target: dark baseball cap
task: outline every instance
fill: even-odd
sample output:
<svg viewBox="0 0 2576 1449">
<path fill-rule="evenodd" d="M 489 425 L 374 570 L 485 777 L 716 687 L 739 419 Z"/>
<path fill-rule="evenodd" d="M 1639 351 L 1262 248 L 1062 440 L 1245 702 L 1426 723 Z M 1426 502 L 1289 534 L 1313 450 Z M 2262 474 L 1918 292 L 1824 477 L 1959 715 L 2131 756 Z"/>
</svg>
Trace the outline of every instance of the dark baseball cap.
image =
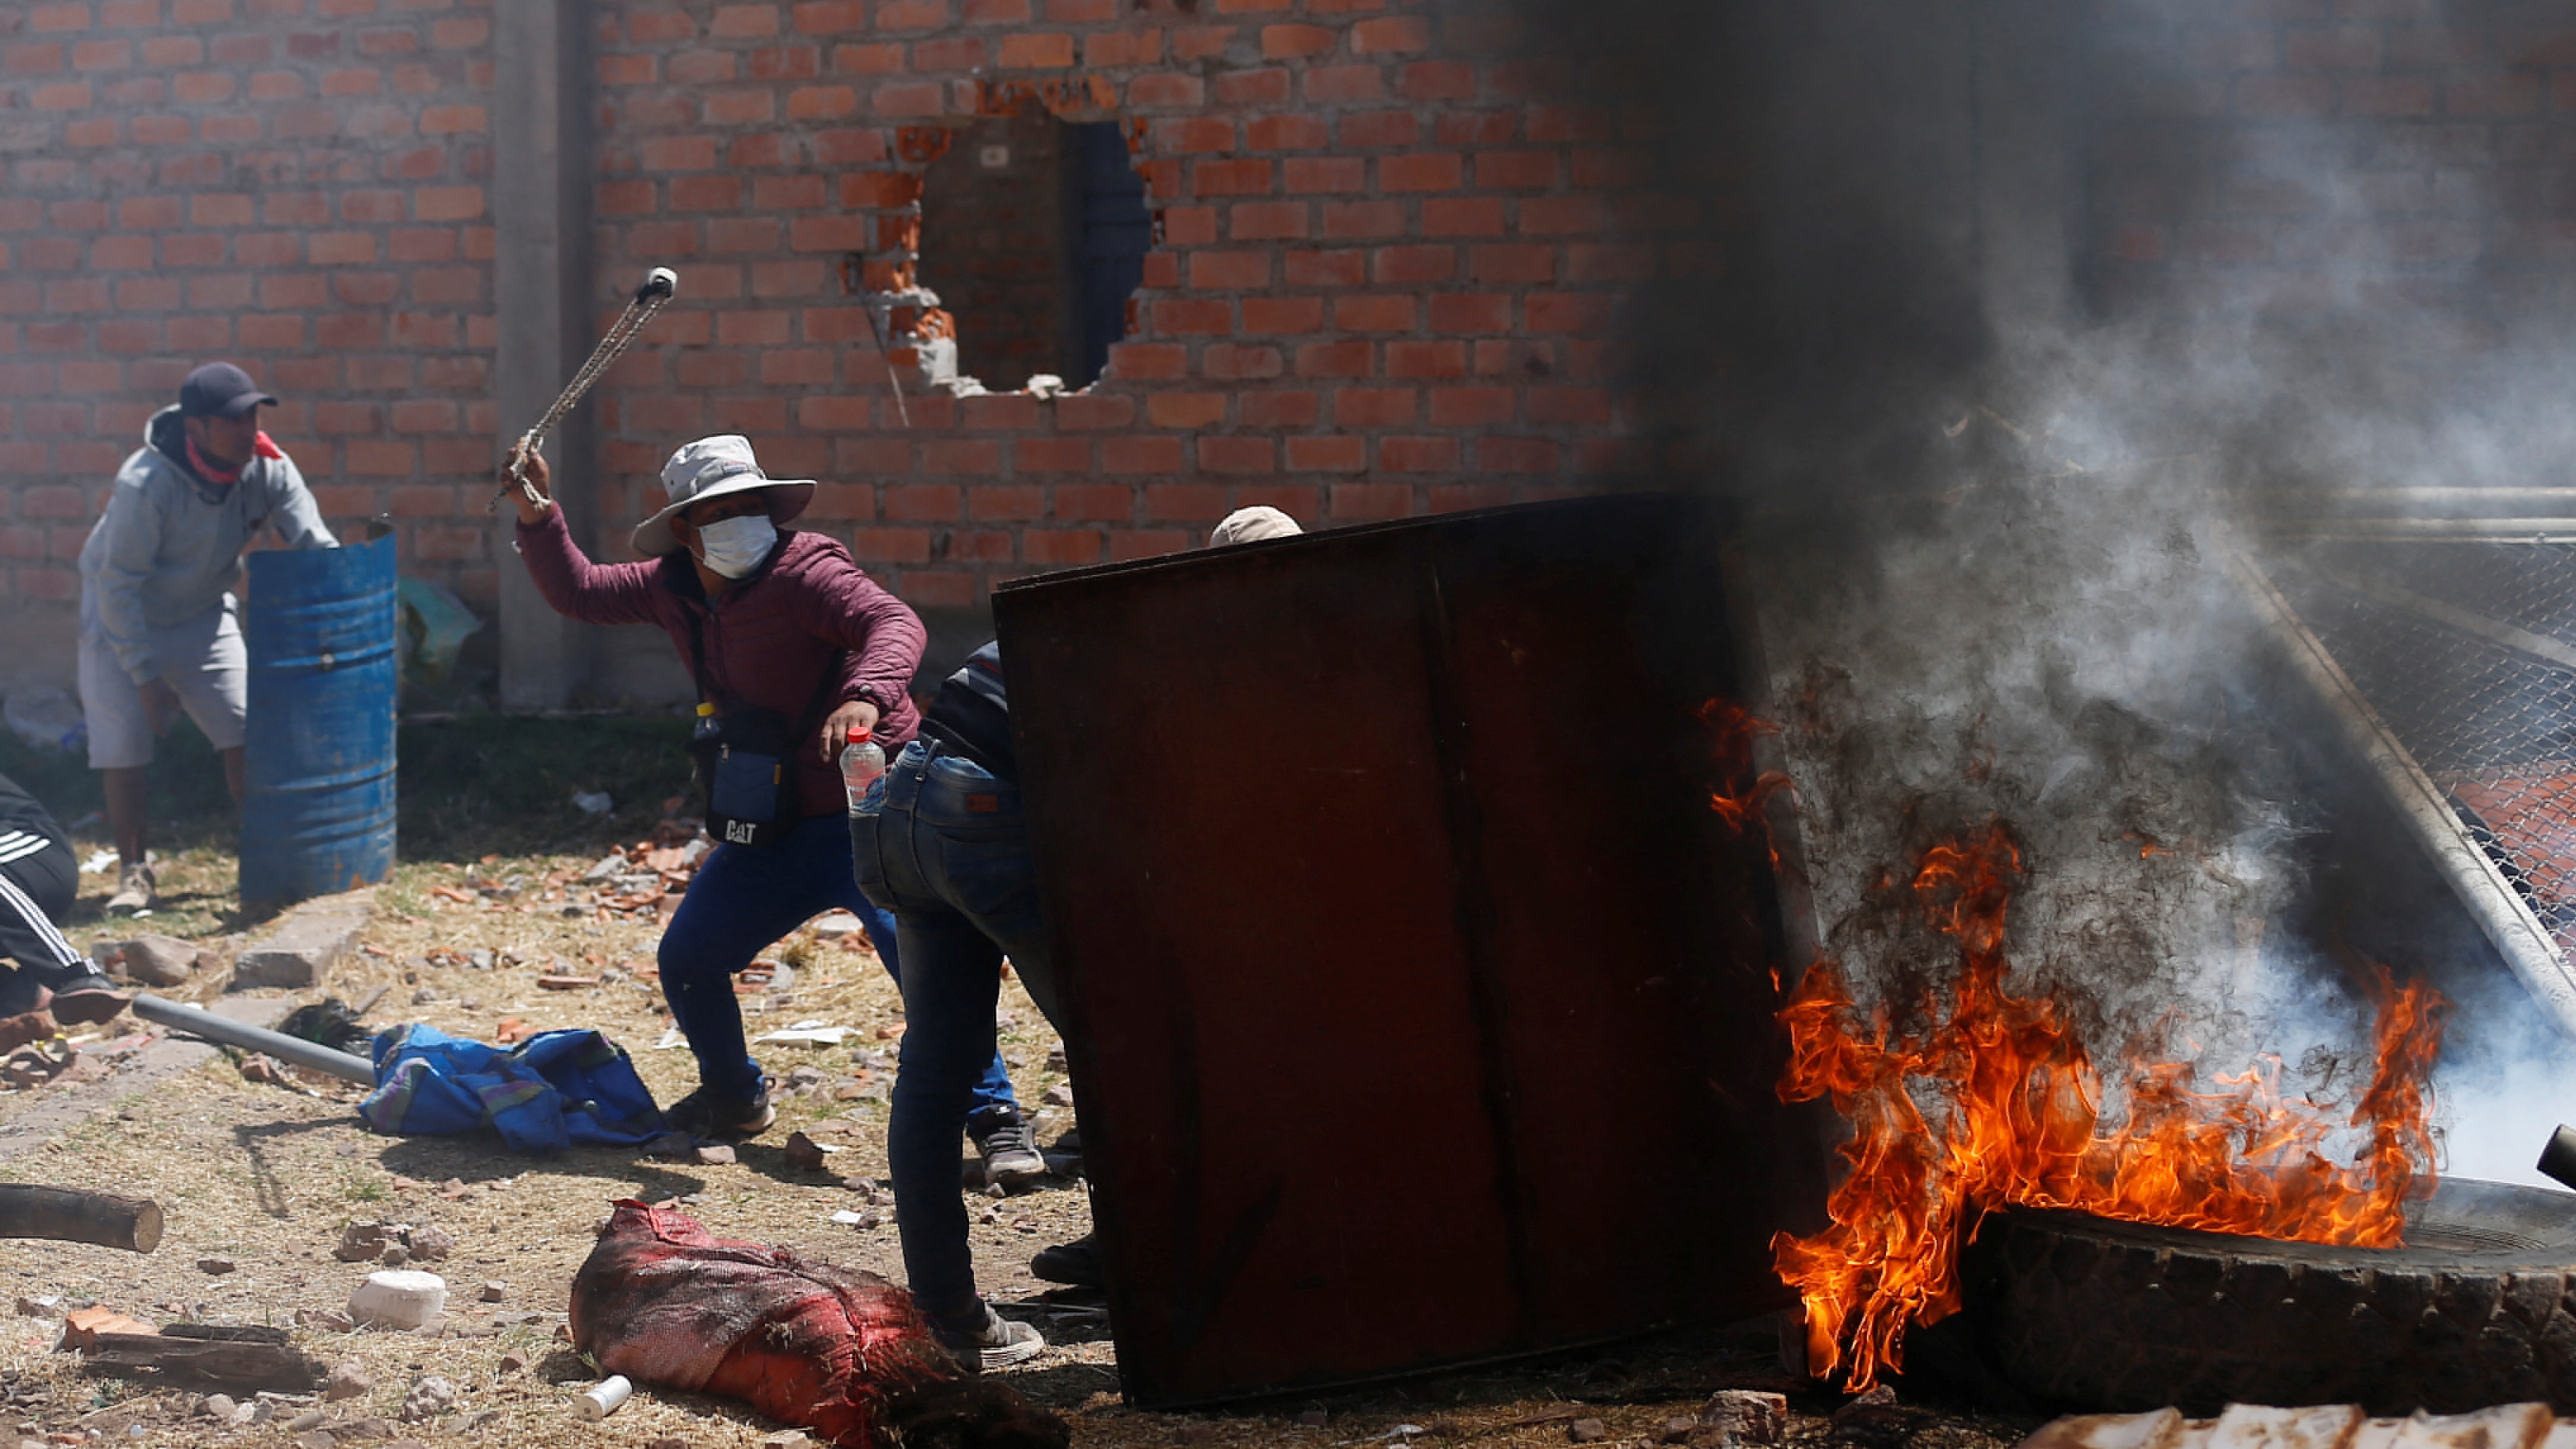
<svg viewBox="0 0 2576 1449">
<path fill-rule="evenodd" d="M 278 398 L 262 392 L 243 369 L 228 362 L 212 362 L 192 370 L 181 386 L 179 401 L 184 416 L 217 416 L 236 418 L 259 405 L 277 405 Z"/>
</svg>

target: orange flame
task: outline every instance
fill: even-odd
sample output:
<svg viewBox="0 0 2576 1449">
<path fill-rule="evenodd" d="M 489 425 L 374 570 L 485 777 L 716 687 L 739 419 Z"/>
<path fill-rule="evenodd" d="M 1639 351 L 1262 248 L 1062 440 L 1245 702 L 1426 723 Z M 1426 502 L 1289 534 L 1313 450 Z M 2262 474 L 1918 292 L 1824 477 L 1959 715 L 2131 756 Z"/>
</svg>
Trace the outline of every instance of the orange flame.
<svg viewBox="0 0 2576 1449">
<path fill-rule="evenodd" d="M 2190 1063 L 2132 1063 L 2125 1124 L 2101 1121 L 2101 1082 L 2061 1001 L 2007 992 L 2003 940 L 2011 888 L 2022 872 L 2019 850 L 2000 822 L 1976 837 L 1937 844 L 1922 857 L 1913 890 L 1929 924 L 1958 943 L 1962 963 L 1947 1014 L 1919 1035 L 1894 1039 L 1884 1010 L 1862 1019 L 1836 967 L 1820 962 L 1806 972 L 1779 1013 L 1792 1051 L 1777 1092 L 1785 1102 L 1827 1097 L 1855 1129 L 1841 1153 L 1851 1170 L 1827 1201 L 1831 1225 L 1812 1237 L 1774 1236 L 1776 1271 L 1804 1296 L 1811 1373 L 1843 1371 L 1846 1387 L 1861 1390 L 1900 1365 L 1905 1327 L 1935 1322 L 1960 1308 L 1959 1248 L 1988 1210 L 2008 1204 L 2072 1209 L 2106 1217 L 2272 1238 L 2361 1246 L 2396 1246 L 2407 1196 L 2431 1189 L 2428 1077 L 2439 1048 L 2442 999 L 2420 983 L 2400 988 L 2374 963 L 2368 989 L 2377 1011 L 2375 1076 L 2348 1118 L 2314 1101 L 2282 1097 L 2277 1059 L 2197 1092 Z M 2328 1160 L 2329 1141 L 2346 1127 L 2367 1127 L 2367 1141 L 2347 1167 Z M 1920 1086 L 1941 1109 L 1927 1116 L 1914 1095 Z"/>
<path fill-rule="evenodd" d="M 1755 775 L 1754 742 L 1760 736 L 1778 733 L 1776 726 L 1756 717 L 1731 701 L 1714 697 L 1698 707 L 1697 718 L 1710 730 L 1717 782 L 1710 795 L 1710 805 L 1729 828 L 1740 833 L 1763 824 L 1762 813 L 1772 795 L 1791 786 L 1787 775 L 1777 770 Z M 1772 852 L 1774 866 L 1779 864 L 1776 848 Z"/>
</svg>

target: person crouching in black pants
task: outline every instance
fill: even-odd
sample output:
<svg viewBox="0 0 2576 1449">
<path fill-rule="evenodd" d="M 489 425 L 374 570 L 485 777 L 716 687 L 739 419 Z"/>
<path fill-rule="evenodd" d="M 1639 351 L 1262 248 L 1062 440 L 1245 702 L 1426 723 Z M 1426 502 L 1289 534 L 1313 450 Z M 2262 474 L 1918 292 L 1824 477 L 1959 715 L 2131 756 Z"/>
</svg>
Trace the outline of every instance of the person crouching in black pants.
<svg viewBox="0 0 2576 1449">
<path fill-rule="evenodd" d="M 0 775 L 0 951 L 15 967 L 0 983 L 0 1018 L 48 1008 L 58 1023 L 90 1024 L 107 1021 L 122 1012 L 130 1001 L 64 935 L 59 926 L 77 895 L 77 866 L 68 836 L 41 804 L 8 777 Z"/>
</svg>

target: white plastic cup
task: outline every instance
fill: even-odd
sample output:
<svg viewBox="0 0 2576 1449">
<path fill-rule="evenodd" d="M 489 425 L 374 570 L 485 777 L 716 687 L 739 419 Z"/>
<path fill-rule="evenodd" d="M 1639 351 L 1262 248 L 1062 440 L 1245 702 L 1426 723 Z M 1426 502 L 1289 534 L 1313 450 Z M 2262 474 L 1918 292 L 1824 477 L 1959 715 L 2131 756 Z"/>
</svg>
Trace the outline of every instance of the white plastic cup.
<svg viewBox="0 0 2576 1449">
<path fill-rule="evenodd" d="M 585 1421 L 595 1422 L 603 1419 L 620 1407 L 631 1395 L 633 1384 L 623 1375 L 613 1375 L 575 1397 L 573 1404 L 576 1414 Z"/>
</svg>

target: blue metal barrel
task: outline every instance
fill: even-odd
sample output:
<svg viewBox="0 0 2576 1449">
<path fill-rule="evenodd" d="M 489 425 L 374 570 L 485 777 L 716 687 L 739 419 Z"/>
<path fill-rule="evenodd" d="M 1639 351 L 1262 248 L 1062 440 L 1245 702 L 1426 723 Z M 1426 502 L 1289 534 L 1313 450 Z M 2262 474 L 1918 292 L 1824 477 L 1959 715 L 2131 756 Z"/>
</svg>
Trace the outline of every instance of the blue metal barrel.
<svg viewBox="0 0 2576 1449">
<path fill-rule="evenodd" d="M 395 722 L 399 677 L 394 538 L 329 550 L 274 550 L 251 553 L 244 632 L 249 664 L 245 802 L 240 850 L 240 888 L 244 905 L 274 906 L 382 881 L 393 865 L 396 828 Z"/>
</svg>

